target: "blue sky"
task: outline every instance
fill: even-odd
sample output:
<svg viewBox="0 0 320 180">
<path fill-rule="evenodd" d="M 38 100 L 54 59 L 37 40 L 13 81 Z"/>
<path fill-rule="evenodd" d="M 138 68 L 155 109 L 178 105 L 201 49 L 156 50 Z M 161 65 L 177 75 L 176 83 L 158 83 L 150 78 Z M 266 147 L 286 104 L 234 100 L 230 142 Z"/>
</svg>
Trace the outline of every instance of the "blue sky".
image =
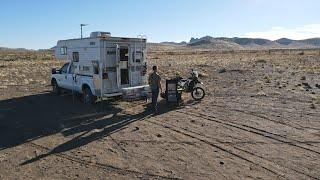
<svg viewBox="0 0 320 180">
<path fill-rule="evenodd" d="M 150 42 L 175 41 L 188 41 L 192 37 L 201 37 L 207 35 L 213 36 L 240 37 L 256 37 L 272 39 L 283 37 L 298 39 L 313 37 L 320 37 L 320 1 L 316 0 L 223 0 L 109 0 L 0 0 L 0 47 L 20 47 L 32 49 L 49 48 L 55 45 L 57 40 L 80 37 L 80 23 L 86 23 L 90 25 L 84 28 L 84 35 L 88 36 L 91 31 L 109 31 L 115 36 L 126 36 L 135 37 L 139 34 L 145 34 Z"/>
</svg>

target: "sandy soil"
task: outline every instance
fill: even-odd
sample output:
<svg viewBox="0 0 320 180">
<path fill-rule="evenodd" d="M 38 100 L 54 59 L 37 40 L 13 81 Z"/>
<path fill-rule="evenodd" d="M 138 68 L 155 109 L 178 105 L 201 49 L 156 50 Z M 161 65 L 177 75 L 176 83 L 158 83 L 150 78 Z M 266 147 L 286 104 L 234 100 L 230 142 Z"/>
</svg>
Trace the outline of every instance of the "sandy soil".
<svg viewBox="0 0 320 180">
<path fill-rule="evenodd" d="M 160 74 L 165 78 L 169 78 L 178 72 L 185 76 L 192 67 L 199 70 L 207 92 L 205 99 L 200 102 L 194 102 L 189 94 L 185 94 L 182 106 L 178 108 L 167 106 L 164 102 L 160 102 L 161 113 L 155 116 L 146 111 L 147 104 L 143 101 L 127 102 L 112 100 L 90 106 L 83 105 L 78 98 L 68 94 L 57 96 L 50 93 L 50 69 L 63 63 L 50 60 L 30 60 L 0 61 L 0 179 L 180 179 L 320 179 L 320 173 L 320 56 L 319 51 L 292 51 L 225 52 L 211 51 L 200 52 L 192 51 L 153 52 L 149 54 L 150 65 L 159 64 Z"/>
</svg>

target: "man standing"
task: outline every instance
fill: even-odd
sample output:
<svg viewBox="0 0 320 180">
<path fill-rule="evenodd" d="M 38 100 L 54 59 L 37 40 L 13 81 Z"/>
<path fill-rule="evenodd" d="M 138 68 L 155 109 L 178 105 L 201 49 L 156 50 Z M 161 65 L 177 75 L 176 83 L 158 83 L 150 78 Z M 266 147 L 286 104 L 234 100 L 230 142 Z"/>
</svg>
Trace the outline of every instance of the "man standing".
<svg viewBox="0 0 320 180">
<path fill-rule="evenodd" d="M 158 112 L 158 108 L 157 101 L 159 93 L 159 89 L 162 93 L 161 80 L 161 78 L 159 74 L 157 72 L 157 66 L 153 66 L 153 71 L 149 76 L 149 84 L 151 89 L 152 95 L 152 108 L 156 113 Z"/>
</svg>

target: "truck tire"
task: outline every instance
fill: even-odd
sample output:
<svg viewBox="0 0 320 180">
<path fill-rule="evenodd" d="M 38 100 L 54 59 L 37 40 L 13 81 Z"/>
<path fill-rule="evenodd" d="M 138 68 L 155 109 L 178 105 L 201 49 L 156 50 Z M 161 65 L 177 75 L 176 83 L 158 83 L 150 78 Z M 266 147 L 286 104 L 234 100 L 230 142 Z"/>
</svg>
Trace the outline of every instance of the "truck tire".
<svg viewBox="0 0 320 180">
<path fill-rule="evenodd" d="M 61 90 L 57 83 L 55 79 L 52 81 L 52 92 L 56 95 L 60 95 L 61 94 Z"/>
<path fill-rule="evenodd" d="M 91 88 L 85 87 L 83 91 L 83 103 L 86 104 L 93 104 L 95 102 L 95 98 L 92 93 L 90 89 Z"/>
</svg>

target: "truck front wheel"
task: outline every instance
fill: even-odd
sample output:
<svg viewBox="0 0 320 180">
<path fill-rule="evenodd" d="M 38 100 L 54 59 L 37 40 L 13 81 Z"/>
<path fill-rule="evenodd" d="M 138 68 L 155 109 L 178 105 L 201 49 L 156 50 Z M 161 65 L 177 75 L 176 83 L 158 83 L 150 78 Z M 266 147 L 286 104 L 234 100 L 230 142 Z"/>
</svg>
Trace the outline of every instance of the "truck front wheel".
<svg viewBox="0 0 320 180">
<path fill-rule="evenodd" d="M 60 95 L 61 91 L 61 90 L 56 81 L 57 80 L 53 80 L 52 85 L 52 92 L 57 95 Z"/>
<path fill-rule="evenodd" d="M 83 91 L 83 100 L 84 104 L 93 104 L 95 102 L 95 98 L 92 93 L 90 89 L 91 88 L 85 87 Z"/>
</svg>

